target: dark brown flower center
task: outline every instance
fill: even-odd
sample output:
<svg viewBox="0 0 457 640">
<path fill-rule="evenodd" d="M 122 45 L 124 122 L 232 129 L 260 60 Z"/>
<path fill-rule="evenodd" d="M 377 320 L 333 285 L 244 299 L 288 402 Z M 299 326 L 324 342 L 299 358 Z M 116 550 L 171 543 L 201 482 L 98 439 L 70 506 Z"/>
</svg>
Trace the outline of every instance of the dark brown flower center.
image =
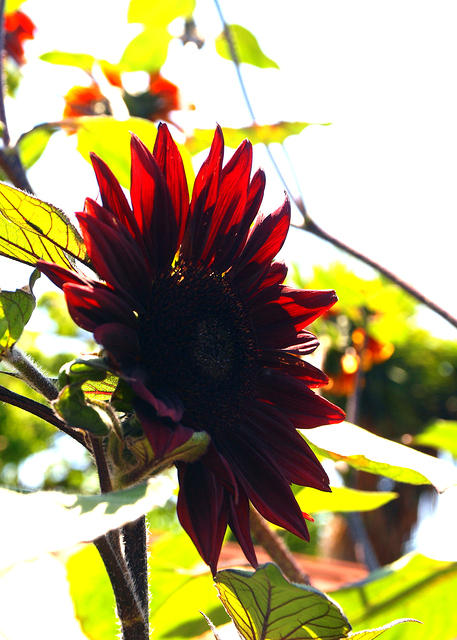
<svg viewBox="0 0 457 640">
<path fill-rule="evenodd" d="M 183 423 L 196 429 L 203 429 L 214 435 L 219 429 L 229 425 L 238 418 L 242 400 L 253 392 L 256 374 L 256 346 L 246 311 L 228 281 L 224 276 L 193 268 L 181 266 L 169 275 L 158 280 L 154 285 L 151 301 L 147 312 L 140 317 L 140 340 L 143 361 L 147 372 L 147 383 L 151 390 L 166 395 L 171 392 L 181 400 L 185 408 Z"/>
</svg>

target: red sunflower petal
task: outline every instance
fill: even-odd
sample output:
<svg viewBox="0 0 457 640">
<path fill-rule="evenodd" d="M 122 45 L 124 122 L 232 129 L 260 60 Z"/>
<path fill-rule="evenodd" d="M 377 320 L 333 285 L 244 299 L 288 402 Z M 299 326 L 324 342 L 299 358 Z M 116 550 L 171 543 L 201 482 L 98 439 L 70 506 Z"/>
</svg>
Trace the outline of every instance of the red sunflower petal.
<svg viewBox="0 0 457 640">
<path fill-rule="evenodd" d="M 153 155 L 166 181 L 170 195 L 175 215 L 178 228 L 178 239 L 177 243 L 179 247 L 183 237 L 189 210 L 189 195 L 187 182 L 183 162 L 178 149 L 167 127 L 164 123 L 160 123 L 158 127 L 158 131 L 154 148 Z"/>
<path fill-rule="evenodd" d="M 134 215 L 148 251 L 151 264 L 155 273 L 163 273 L 170 268 L 178 247 L 178 226 L 169 190 L 164 177 L 155 159 L 145 146 L 136 136 L 132 134 L 131 145 L 132 162 L 131 169 L 131 196 Z"/>
<path fill-rule="evenodd" d="M 229 514 L 228 523 L 231 529 L 242 549 L 247 559 L 254 568 L 257 568 L 258 563 L 254 547 L 251 536 L 250 527 L 250 504 L 244 491 L 240 489 L 238 502 L 229 497 L 229 506 L 230 510 Z"/>
<path fill-rule="evenodd" d="M 108 323 L 99 326 L 94 331 L 94 337 L 97 343 L 101 344 L 117 362 L 120 367 L 130 367 L 134 365 L 139 356 L 140 350 L 137 330 L 133 328 L 120 323 Z"/>
<path fill-rule="evenodd" d="M 141 423 L 144 432 L 149 441 L 154 452 L 155 458 L 160 459 L 164 458 L 186 442 L 192 437 L 194 431 L 179 424 L 170 425 L 161 420 L 149 415 L 147 411 L 141 410 L 136 406 L 136 413 Z"/>
<path fill-rule="evenodd" d="M 43 273 L 58 287 L 62 289 L 64 284 L 68 282 L 69 283 L 77 284 L 85 286 L 85 285 L 89 284 L 89 280 L 82 275 L 54 263 L 47 262 L 39 259 L 36 264 L 37 268 Z"/>
<path fill-rule="evenodd" d="M 64 283 L 63 288 L 69 312 L 75 323 L 84 329 L 93 332 L 99 325 L 114 322 L 118 322 L 131 326 L 135 326 L 136 319 L 129 305 L 124 302 L 123 298 L 110 291 L 106 286 L 96 283 L 91 286 L 72 283 Z"/>
<path fill-rule="evenodd" d="M 311 388 L 324 386 L 328 384 L 329 378 L 324 372 L 297 356 L 288 352 L 280 351 L 275 352 L 266 350 L 260 353 L 260 361 L 262 365 L 278 369 L 283 373 L 290 375 L 303 381 Z"/>
<path fill-rule="evenodd" d="M 228 508 L 225 492 L 215 479 L 214 475 L 199 462 L 191 464 L 177 464 L 180 488 L 177 506 L 177 514 L 181 524 L 193 541 L 203 559 L 210 566 L 213 576 L 217 570 L 217 563 L 227 525 Z"/>
</svg>

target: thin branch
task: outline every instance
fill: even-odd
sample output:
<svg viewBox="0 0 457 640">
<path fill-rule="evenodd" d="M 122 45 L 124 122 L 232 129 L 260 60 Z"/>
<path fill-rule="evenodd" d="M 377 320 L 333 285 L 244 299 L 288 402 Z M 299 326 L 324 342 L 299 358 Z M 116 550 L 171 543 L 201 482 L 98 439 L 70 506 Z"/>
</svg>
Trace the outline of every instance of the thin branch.
<svg viewBox="0 0 457 640">
<path fill-rule="evenodd" d="M 42 374 L 32 361 L 24 354 L 14 346 L 3 353 L 4 359 L 13 367 L 17 370 L 23 380 L 31 387 L 44 396 L 47 400 L 51 401 L 56 399 L 58 395 L 58 390 L 51 380 Z"/>
<path fill-rule="evenodd" d="M 250 524 L 251 530 L 259 544 L 265 549 L 272 559 L 280 568 L 285 576 L 293 582 L 304 584 L 310 584 L 309 576 L 301 570 L 294 557 L 278 534 L 270 528 L 263 517 L 253 508 L 251 508 L 250 515 Z"/>
<path fill-rule="evenodd" d="M 0 385 L 0 401 L 20 408 L 42 419 L 55 426 L 63 432 L 69 435 L 89 450 L 91 450 L 86 442 L 83 434 L 77 430 L 70 427 L 55 415 L 52 409 L 38 402 L 11 391 Z"/>
</svg>

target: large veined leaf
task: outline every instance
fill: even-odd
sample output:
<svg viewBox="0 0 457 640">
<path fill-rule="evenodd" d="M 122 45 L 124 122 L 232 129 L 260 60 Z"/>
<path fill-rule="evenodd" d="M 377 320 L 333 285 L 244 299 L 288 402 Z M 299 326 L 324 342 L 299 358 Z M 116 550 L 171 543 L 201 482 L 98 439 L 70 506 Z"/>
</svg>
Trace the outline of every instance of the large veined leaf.
<svg viewBox="0 0 457 640">
<path fill-rule="evenodd" d="M 95 58 L 91 55 L 83 53 L 75 53 L 59 51 L 55 50 L 56 51 L 51 51 L 41 55 L 39 59 L 53 64 L 77 67 L 89 72 L 92 68 L 95 61 Z"/>
<path fill-rule="evenodd" d="M 109 116 L 80 117 L 77 121 L 78 125 L 77 135 L 78 139 L 78 149 L 85 159 L 89 160 L 89 154 L 92 150 L 106 162 L 124 187 L 128 188 L 130 184 L 130 132 L 135 133 L 152 152 L 157 132 L 157 128 L 152 122 L 141 118 L 132 117 L 124 121 L 118 121 Z M 190 189 L 192 187 L 194 176 L 190 154 L 184 147 L 178 145 L 183 161 Z"/>
<path fill-rule="evenodd" d="M 394 492 L 368 491 L 357 490 L 347 487 L 332 487 L 331 493 L 324 492 L 308 487 L 299 490 L 295 496 L 300 507 L 304 511 L 311 514 L 326 511 L 341 512 L 367 511 L 376 509 L 397 498 L 398 494 Z"/>
<path fill-rule="evenodd" d="M 228 26 L 235 50 L 238 58 L 238 62 L 247 63 L 262 68 L 274 68 L 279 69 L 278 64 L 270 58 L 266 56 L 260 47 L 256 38 L 250 31 L 238 24 L 233 24 Z M 216 38 L 216 50 L 219 55 L 225 59 L 232 60 L 232 55 L 224 31 Z"/>
<path fill-rule="evenodd" d="M 421 433 L 413 437 L 413 443 L 420 445 L 423 445 L 450 452 L 455 457 L 457 457 L 457 421 L 438 420 L 429 426 Z"/>
<path fill-rule="evenodd" d="M 0 357 L 4 351 L 12 347 L 21 335 L 25 326 L 29 320 L 36 304 L 36 301 L 32 291 L 33 285 L 40 273 L 35 269 L 30 279 L 30 284 L 26 287 L 12 291 L 2 291 L 0 288 Z"/>
<path fill-rule="evenodd" d="M 74 259 L 86 261 L 86 251 L 81 237 L 62 211 L 55 207 L 11 186 L 0 183 L 0 254 L 18 261 L 32 265 L 36 264 L 37 259 L 42 259 L 54 262 L 60 265 L 71 268 Z"/>
<path fill-rule="evenodd" d="M 400 482 L 415 484 L 433 484 L 439 492 L 457 484 L 457 469 L 451 464 L 389 440 L 375 435 L 357 426 L 347 422 L 335 425 L 328 425 L 308 430 L 302 430 L 302 433 L 318 455 L 331 458 L 336 461 L 343 461 L 357 469 L 385 476 Z"/>
<path fill-rule="evenodd" d="M 267 125 L 261 125 L 255 124 L 249 127 L 237 128 L 223 127 L 225 145 L 234 148 L 238 147 L 245 138 L 249 139 L 253 144 L 264 143 L 262 144 L 281 143 L 290 135 L 298 135 L 307 127 L 314 123 L 281 121 L 276 123 Z M 190 153 L 194 154 L 210 147 L 214 134 L 214 129 L 196 129 L 193 136 L 187 139 L 185 145 L 189 149 Z M 330 123 L 322 123 L 321 126 L 325 126 Z"/>
<path fill-rule="evenodd" d="M 216 573 L 215 584 L 222 602 L 242 637 L 246 640 L 286 639 L 291 640 L 319 639 L 338 640 L 346 636 L 351 627 L 348 621 L 338 605 L 324 594 L 309 586 L 291 584 L 284 578 L 276 565 L 269 563 L 260 567 L 254 573 L 236 570 L 224 570 Z"/>
<path fill-rule="evenodd" d="M 164 502 L 163 487 L 163 479 L 156 477 L 143 484 L 119 491 L 101 495 L 89 496 L 42 491 L 25 494 L 6 489 L 0 489 L 0 502 L 2 513 L 2 526 L 0 530 L 0 570 L 5 569 L 17 562 L 34 558 L 45 552 L 57 551 L 71 547 L 77 543 L 90 541 L 112 529 L 116 528 L 143 515 L 155 506 Z"/>
<path fill-rule="evenodd" d="M 455 594 L 457 590 L 457 563 L 434 560 L 420 554 L 410 554 L 389 565 L 375 571 L 365 581 L 331 592 L 332 597 L 342 606 L 355 631 L 382 626 L 388 620 L 407 617 L 416 618 L 424 624 L 399 625 L 390 629 L 386 636 L 389 640 L 429 640 L 434 637 L 443 640 L 453 640 L 457 635 L 457 609 L 455 605 Z"/>
</svg>

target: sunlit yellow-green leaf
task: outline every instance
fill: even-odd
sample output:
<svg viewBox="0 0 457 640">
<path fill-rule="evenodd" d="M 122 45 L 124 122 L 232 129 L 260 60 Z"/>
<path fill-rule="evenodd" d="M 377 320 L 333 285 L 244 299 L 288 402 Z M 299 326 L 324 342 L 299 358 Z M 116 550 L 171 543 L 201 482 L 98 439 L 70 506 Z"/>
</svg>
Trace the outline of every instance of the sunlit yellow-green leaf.
<svg viewBox="0 0 457 640">
<path fill-rule="evenodd" d="M 163 28 L 176 18 L 181 16 L 186 17 L 191 16 L 195 8 L 195 0 L 170 0 L 167 2 L 152 2 L 149 0 L 131 0 L 128 11 L 128 21 L 134 23 L 140 23 L 148 25 L 155 25 Z"/>
<path fill-rule="evenodd" d="M 400 624 L 409 623 L 413 622 L 417 623 L 420 621 L 413 619 L 409 618 L 405 618 L 396 620 L 375 629 L 369 629 L 361 631 L 353 632 L 349 633 L 348 638 L 352 640 L 373 640 L 383 634 L 388 630 Z"/>
<path fill-rule="evenodd" d="M 292 122 L 283 121 L 268 125 L 259 125 L 255 124 L 249 127 L 235 128 L 223 127 L 224 141 L 226 146 L 236 148 L 246 138 L 254 144 L 262 143 L 266 144 L 277 143 L 282 143 L 289 135 L 297 135 L 313 123 L 301 122 Z M 196 129 L 191 137 L 187 138 L 185 145 L 193 155 L 211 146 L 214 135 L 214 129 Z M 324 126 L 329 123 L 323 123 Z"/>
<path fill-rule="evenodd" d="M 444 450 L 449 452 L 455 457 L 457 457 L 457 421 L 438 420 L 429 426 L 421 433 L 413 437 L 413 441 L 415 444 L 427 446 L 435 448 L 439 450 Z"/>
<path fill-rule="evenodd" d="M 125 70 L 130 71 L 146 71 L 151 72 L 158 71 L 163 65 L 167 57 L 169 43 L 172 37 L 166 29 L 155 26 L 148 27 L 131 41 L 127 46 L 123 53 L 120 63 Z"/>
<path fill-rule="evenodd" d="M 269 563 L 260 567 L 254 572 L 234 570 L 224 570 L 216 573 L 215 584 L 224 607 L 244 640 L 296 640 L 315 639 L 338 640 L 346 636 L 351 627 L 338 605 L 324 594 L 309 586 L 292 584 L 285 579 L 276 565 Z"/>
<path fill-rule="evenodd" d="M 33 271 L 29 285 L 21 289 L 14 291 L 2 291 L 0 288 L 0 358 L 4 351 L 12 347 L 21 335 L 25 326 L 29 320 L 36 304 L 35 297 L 32 292 L 34 283 L 40 274 L 37 270 Z"/>
<path fill-rule="evenodd" d="M 41 55 L 40 59 L 46 62 L 59 65 L 70 66 L 80 68 L 86 71 L 90 71 L 95 61 L 94 57 L 88 54 L 82 53 L 74 53 L 54 50 Z"/>
<path fill-rule="evenodd" d="M 52 135 L 57 129 L 56 127 L 48 126 L 41 126 L 35 128 L 28 132 L 21 135 L 17 144 L 20 158 L 23 165 L 26 169 L 30 168 L 41 156 L 45 149 Z"/>
<path fill-rule="evenodd" d="M 86 250 L 79 234 L 62 211 L 55 207 L 11 186 L 0 183 L 0 254 L 24 263 L 35 265 L 38 258 L 48 260 L 66 267 L 71 267 L 74 258 L 82 261 L 86 260 Z"/>
<path fill-rule="evenodd" d="M 118 378 L 112 375 L 108 375 L 106 379 L 101 381 L 88 381 L 83 384 L 81 388 L 86 396 L 91 399 L 95 399 L 98 401 L 109 401 L 117 386 Z"/>
<path fill-rule="evenodd" d="M 6 0 L 5 5 L 5 14 L 14 12 L 14 11 L 18 10 L 25 0 Z"/>
<path fill-rule="evenodd" d="M 325 511 L 341 512 L 367 511 L 376 509 L 397 498 L 398 494 L 394 492 L 368 491 L 357 490 L 347 487 L 332 487 L 332 493 L 323 492 L 309 487 L 305 487 L 298 491 L 295 496 L 302 511 L 312 514 Z"/>
<path fill-rule="evenodd" d="M 92 150 L 106 162 L 124 187 L 128 188 L 130 184 L 130 132 L 135 133 L 152 152 L 157 132 L 157 128 L 151 121 L 133 117 L 123 121 L 118 121 L 109 116 L 95 116 L 93 117 L 85 117 L 78 119 L 78 149 L 85 159 L 89 160 L 89 154 Z M 182 157 L 190 189 L 193 183 L 194 175 L 190 154 L 183 146 L 178 145 Z"/>
<path fill-rule="evenodd" d="M 138 518 L 158 504 L 163 502 L 163 478 L 151 478 L 147 483 L 119 491 L 92 496 L 62 493 L 51 491 L 41 491 L 25 494 L 6 489 L 0 488 L 0 502 L 2 510 L 2 527 L 0 527 L 0 571 L 19 562 L 37 557 L 43 553 L 69 548 L 80 542 L 88 542 L 112 529 Z M 33 536 L 29 529 L 33 523 Z"/>
<path fill-rule="evenodd" d="M 397 443 L 375 435 L 364 429 L 348 422 L 335 425 L 328 425 L 307 430 L 302 430 L 302 433 L 318 455 L 345 462 L 354 468 L 388 477 L 397 481 L 413 484 L 433 484 L 439 492 L 457 484 L 457 469 L 451 464 Z"/>
<path fill-rule="evenodd" d="M 247 63 L 262 68 L 274 68 L 279 69 L 278 64 L 263 53 L 255 36 L 248 30 L 242 26 L 237 24 L 233 24 L 228 26 L 236 53 L 239 62 Z M 232 60 L 232 55 L 224 31 L 216 39 L 216 50 L 219 55 L 225 59 Z"/>
<path fill-rule="evenodd" d="M 409 618 L 418 620 L 424 624 L 401 624 L 393 626 L 385 635 L 386 640 L 454 640 L 457 636 L 457 609 L 455 605 L 455 594 L 457 590 L 457 563 L 432 559 L 417 553 L 412 553 L 389 565 L 375 571 L 363 581 L 340 589 L 330 594 L 342 607 L 353 627 L 354 632 L 383 627 L 390 620 Z M 359 638 L 365 640 L 366 635 Z"/>
</svg>

